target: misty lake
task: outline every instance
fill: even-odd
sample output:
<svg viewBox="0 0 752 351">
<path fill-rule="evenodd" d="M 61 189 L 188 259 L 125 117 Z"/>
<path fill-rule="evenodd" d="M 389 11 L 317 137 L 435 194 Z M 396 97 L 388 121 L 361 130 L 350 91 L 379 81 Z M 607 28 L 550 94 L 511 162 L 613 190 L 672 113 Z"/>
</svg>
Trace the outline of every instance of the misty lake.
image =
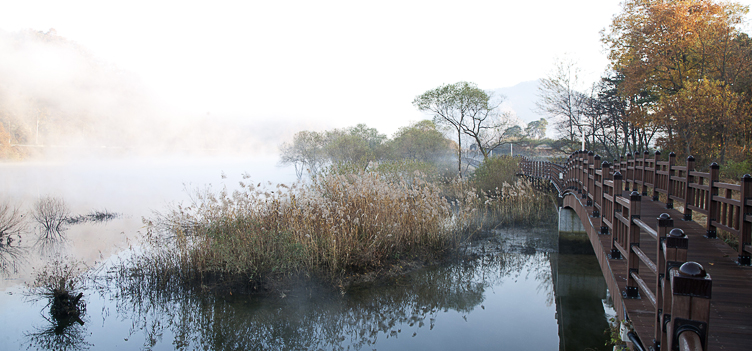
<svg viewBox="0 0 752 351">
<path fill-rule="evenodd" d="M 305 283 L 280 296 L 265 296 L 170 294 L 137 287 L 127 289 L 108 278 L 104 268 L 84 292 L 86 310 L 81 323 L 61 327 L 50 320 L 48 302 L 26 295 L 24 283 L 32 279 L 33 267 L 43 266 L 48 259 L 33 249 L 33 233 L 27 233 L 15 245 L 28 249 L 17 271 L 3 274 L 0 284 L 0 345 L 2 350 L 143 350 L 215 350 L 459 350 L 605 350 L 607 321 L 613 313 L 599 266 L 585 238 L 560 238 L 555 227 L 498 231 L 468 249 L 471 253 L 463 260 L 423 268 L 404 275 L 336 290 Z M 234 188 L 246 171 L 254 182 L 288 183 L 295 180 L 294 169 L 276 167 L 277 158 L 192 158 L 78 161 L 51 163 L 0 163 L 0 194 L 27 209 L 39 196 L 63 197 L 73 214 L 85 214 L 98 209 L 120 214 L 109 222 L 70 225 L 58 254 L 92 265 L 107 265 L 126 253 L 143 228 L 142 217 L 148 217 L 172 203 L 188 200 L 188 189 L 203 188 L 210 183 L 213 189 Z"/>
</svg>

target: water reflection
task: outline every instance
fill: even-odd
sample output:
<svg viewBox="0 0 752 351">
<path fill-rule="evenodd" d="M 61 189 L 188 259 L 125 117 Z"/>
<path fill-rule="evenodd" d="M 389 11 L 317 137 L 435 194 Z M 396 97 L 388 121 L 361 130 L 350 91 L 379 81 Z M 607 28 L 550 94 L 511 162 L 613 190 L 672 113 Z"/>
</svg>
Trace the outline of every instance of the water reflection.
<svg viewBox="0 0 752 351">
<path fill-rule="evenodd" d="M 49 322 L 45 326 L 37 328 L 34 331 L 25 333 L 26 342 L 28 349 L 65 351 L 68 350 L 89 350 L 93 345 L 86 340 L 88 334 L 83 322 L 77 318 L 53 319 L 44 318 Z"/>
<path fill-rule="evenodd" d="M 562 234 L 559 238 L 559 254 L 552 256 L 552 264 L 555 287 L 557 318 L 559 324 L 560 344 L 560 350 L 580 351 L 585 350 L 607 350 L 608 337 L 604 332 L 608 326 L 604 304 L 608 300 L 606 283 L 602 276 L 601 270 L 587 235 L 583 234 Z"/>
<path fill-rule="evenodd" d="M 426 346 L 427 339 L 441 340 L 444 332 L 463 324 L 484 323 L 485 318 L 492 320 L 527 315 L 536 310 L 549 317 L 546 323 L 553 327 L 554 335 L 543 337 L 552 346 L 556 346 L 553 278 L 550 264 L 556 233 L 540 236 L 512 236 L 490 240 L 473 249 L 468 258 L 460 262 L 425 269 L 383 282 L 357 285 L 343 292 L 335 291 L 311 284 L 286 293 L 284 297 L 266 297 L 208 296 L 181 291 L 156 290 L 148 281 L 112 280 L 99 289 L 116 307 L 117 315 L 132 322 L 128 338 L 143 340 L 143 349 L 156 348 L 161 339 L 171 340 L 176 349 L 336 349 L 340 350 L 383 349 L 403 349 L 425 334 L 420 345 Z M 514 329 L 488 335 L 488 329 L 479 329 L 475 335 L 466 335 L 466 329 L 457 335 L 467 347 L 470 338 L 481 348 L 491 340 L 527 349 L 531 341 Z M 524 294 L 538 296 L 540 303 L 531 299 L 528 306 L 522 301 L 505 298 L 506 284 L 512 294 L 523 285 L 529 286 Z M 462 321 L 449 321 L 452 315 L 461 317 Z M 534 320 L 529 327 L 533 328 L 542 322 Z M 439 325 L 442 335 L 432 332 Z M 509 335 L 515 335 L 518 339 L 510 340 Z"/>
<path fill-rule="evenodd" d="M 234 350 L 323 349 L 329 350 L 482 349 L 598 350 L 605 344 L 605 318 L 602 302 L 605 289 L 594 257 L 568 250 L 572 243 L 562 242 L 555 231 L 518 231 L 498 232 L 467 249 L 463 260 L 443 265 L 425 268 L 406 275 L 374 283 L 360 284 L 343 291 L 307 282 L 280 296 L 262 297 L 209 295 L 183 290 L 164 290 L 169 282 L 140 280 L 135 277 L 125 277 L 112 272 L 100 275 L 94 288 L 84 291 L 88 307 L 86 326 L 70 321 L 61 323 L 50 319 L 42 326 L 27 327 L 17 334 L 24 335 L 15 348 L 76 350 L 97 349 L 193 350 L 198 349 Z M 33 310 L 35 324 L 41 320 Z"/>
</svg>

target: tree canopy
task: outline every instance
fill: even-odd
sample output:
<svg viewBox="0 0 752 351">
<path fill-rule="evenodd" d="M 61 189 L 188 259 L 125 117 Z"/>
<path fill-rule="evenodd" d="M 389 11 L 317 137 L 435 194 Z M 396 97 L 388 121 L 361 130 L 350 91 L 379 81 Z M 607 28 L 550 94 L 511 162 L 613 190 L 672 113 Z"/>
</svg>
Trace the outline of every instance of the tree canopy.
<svg viewBox="0 0 752 351">
<path fill-rule="evenodd" d="M 511 118 L 508 114 L 500 112 L 498 108 L 504 97 L 495 97 L 479 88 L 475 83 L 465 82 L 452 83 L 427 91 L 413 100 L 413 105 L 421 111 L 431 113 L 436 124 L 452 130 L 456 137 L 457 145 L 458 173 L 461 177 L 462 169 L 462 140 L 464 135 L 472 139 L 484 158 L 488 158 L 491 150 L 501 144 L 503 139 L 503 130 L 510 122 Z"/>
<path fill-rule="evenodd" d="M 702 0 L 659 1 L 643 0 L 629 0 L 624 3 L 622 12 L 615 16 L 609 30 L 602 33 L 602 40 L 609 50 L 612 69 L 620 77 L 617 86 L 619 96 L 626 102 L 628 114 L 635 125 L 656 125 L 661 129 L 656 145 L 687 155 L 696 153 L 723 162 L 727 156 L 741 157 L 748 152 L 752 123 L 750 119 L 750 88 L 752 84 L 752 40 L 740 29 L 748 8 L 736 3 Z"/>
</svg>

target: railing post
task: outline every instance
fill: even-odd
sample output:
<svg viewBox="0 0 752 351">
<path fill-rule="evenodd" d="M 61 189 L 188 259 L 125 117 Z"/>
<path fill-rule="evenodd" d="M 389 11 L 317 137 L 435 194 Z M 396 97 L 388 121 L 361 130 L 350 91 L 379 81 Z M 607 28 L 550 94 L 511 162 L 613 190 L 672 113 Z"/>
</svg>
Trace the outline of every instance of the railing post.
<svg viewBox="0 0 752 351">
<path fill-rule="evenodd" d="M 695 181 L 693 176 L 690 173 L 694 172 L 695 164 L 695 158 L 691 155 L 687 157 L 686 166 L 687 170 L 686 174 L 685 191 L 685 199 L 683 220 L 688 221 L 692 221 L 692 210 L 688 208 L 690 205 L 694 205 L 694 198 L 695 193 L 694 189 L 690 185 Z"/>
<path fill-rule="evenodd" d="M 710 166 L 709 192 L 706 201 L 706 207 L 708 211 L 706 229 L 706 237 L 711 238 L 716 238 L 717 234 L 716 227 L 712 224 L 718 217 L 718 205 L 714 198 L 718 195 L 718 188 L 714 185 L 719 179 L 719 165 L 713 161 Z"/>
<path fill-rule="evenodd" d="M 635 166 L 636 152 L 634 155 L 627 153 L 626 168 L 625 166 L 626 171 L 624 184 L 625 186 L 624 191 L 630 191 L 630 180 L 634 180 Z M 631 163 L 631 168 L 630 166 Z"/>
<path fill-rule="evenodd" d="M 600 168 L 601 172 L 601 176 L 600 180 L 601 182 L 599 195 L 597 198 L 597 203 L 599 211 L 598 215 L 603 216 L 605 213 L 604 209 L 605 197 L 604 195 L 607 193 L 607 189 L 605 182 L 610 179 L 611 175 L 611 164 L 607 161 L 602 161 Z M 601 223 L 600 234 L 608 234 L 608 228 L 603 221 L 602 217 Z"/>
<path fill-rule="evenodd" d="M 629 225 L 627 237 L 628 244 L 625 248 L 628 254 L 627 261 L 628 271 L 626 289 L 624 293 L 624 297 L 629 298 L 637 298 L 639 295 L 639 289 L 636 282 L 632 276 L 633 272 L 639 275 L 639 258 L 636 253 L 632 250 L 632 246 L 640 246 L 640 227 L 632 221 L 633 219 L 640 218 L 641 200 L 641 195 L 634 190 L 630 195 L 629 221 Z"/>
<path fill-rule="evenodd" d="M 583 188 L 582 199 L 586 199 L 586 206 L 592 206 L 592 203 L 587 201 L 589 199 L 588 195 L 590 191 L 590 180 L 589 178 L 590 170 L 593 160 L 593 151 L 588 151 L 584 160 L 582 172 L 582 178 L 583 182 L 582 184 Z"/>
<path fill-rule="evenodd" d="M 586 203 L 586 206 L 593 206 L 593 202 L 598 200 L 595 197 L 599 195 L 596 189 L 597 173 L 601 166 L 600 157 L 599 155 L 592 155 L 593 153 L 592 150 L 589 154 L 589 162 L 590 162 L 588 170 L 588 195 Z"/>
<path fill-rule="evenodd" d="M 673 209 L 673 199 L 671 198 L 673 194 L 672 189 L 672 181 L 671 179 L 675 172 L 673 168 L 676 159 L 676 155 L 673 151 L 669 153 L 668 167 L 667 172 L 668 174 L 666 182 L 667 192 L 667 196 L 666 209 Z"/>
<path fill-rule="evenodd" d="M 662 299 L 663 313 L 659 324 L 661 328 L 660 344 L 668 347 L 667 334 L 667 329 L 668 325 L 671 320 L 672 306 L 671 273 L 671 269 L 677 269 L 687 260 L 688 238 L 680 228 L 673 228 L 663 240 L 662 247 L 662 254 L 664 255 L 665 269 L 661 275 L 663 277 L 662 284 Z"/>
<path fill-rule="evenodd" d="M 702 349 L 706 351 L 708 340 L 708 327 L 712 284 L 712 280 L 701 265 L 695 262 L 686 262 L 677 269 L 672 269 L 671 273 L 672 311 L 671 319 L 667 326 L 668 344 L 667 350 L 678 349 L 678 344 L 680 339 L 694 334 L 699 337 Z"/>
<path fill-rule="evenodd" d="M 669 232 L 674 227 L 674 222 L 667 213 L 662 213 L 658 218 L 657 232 L 658 238 L 656 242 L 657 247 L 656 254 L 656 262 L 657 273 L 655 289 L 656 302 L 655 311 L 656 324 L 654 334 L 655 339 L 653 340 L 655 349 L 659 349 L 662 340 L 663 330 L 662 322 L 664 306 L 664 290 L 663 292 L 666 268 L 666 260 L 665 253 L 663 249 L 663 245 Z"/>
<path fill-rule="evenodd" d="M 614 223 L 616 207 L 616 192 L 621 192 L 622 182 L 622 174 L 619 172 L 615 172 L 613 176 L 614 182 L 614 190 L 615 194 L 613 194 L 614 201 L 613 204 L 612 209 L 608 215 L 609 220 L 615 228 L 616 225 Z M 612 240 L 611 249 L 609 255 L 610 259 L 617 259 L 621 258 L 620 252 L 616 246 L 617 237 L 614 228 L 611 232 L 611 242 Z"/>
<path fill-rule="evenodd" d="M 738 249 L 739 254 L 737 263 L 741 265 L 752 265 L 752 256 L 749 251 L 745 250 L 747 245 L 752 245 L 752 223 L 746 221 L 745 218 L 748 215 L 752 215 L 752 194 L 752 176 L 749 174 L 745 174 L 741 179 L 741 187 L 740 226 L 739 248 Z"/>
<path fill-rule="evenodd" d="M 659 150 L 655 150 L 655 155 L 653 159 L 653 201 L 658 201 L 658 192 L 655 190 L 658 189 L 658 161 L 661 157 L 661 153 Z M 647 164 L 646 162 L 649 154 L 646 150 L 645 153 L 642 157 L 642 167 L 643 171 L 642 176 L 642 196 L 648 196 L 648 187 L 647 174 L 648 176 Z"/>
</svg>

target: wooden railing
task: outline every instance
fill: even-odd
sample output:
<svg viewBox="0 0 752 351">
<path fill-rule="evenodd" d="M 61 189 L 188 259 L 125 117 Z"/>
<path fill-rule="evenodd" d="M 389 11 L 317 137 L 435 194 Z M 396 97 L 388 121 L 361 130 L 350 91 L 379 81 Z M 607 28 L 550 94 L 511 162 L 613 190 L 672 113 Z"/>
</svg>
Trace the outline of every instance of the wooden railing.
<svg viewBox="0 0 752 351">
<path fill-rule="evenodd" d="M 674 208 L 676 201 L 683 207 L 683 220 L 692 220 L 696 212 L 706 217 L 706 235 L 711 238 L 717 237 L 717 229 L 724 230 L 734 237 L 738 243 L 737 250 L 738 255 L 737 260 L 740 265 L 750 265 L 752 261 L 752 193 L 752 178 L 748 173 L 740 179 L 740 185 L 719 182 L 720 167 L 714 162 L 709 167 L 709 172 L 700 172 L 695 170 L 695 160 L 692 156 L 688 157 L 684 166 L 676 165 L 676 154 L 670 153 L 665 161 L 660 160 L 661 153 L 657 150 L 651 158 L 646 151 L 639 157 L 629 154 L 611 163 L 603 161 L 591 152 L 577 151 L 571 155 L 564 165 L 523 159 L 521 166 L 523 174 L 552 181 L 562 195 L 568 192 L 575 192 L 599 213 L 610 214 L 602 210 L 606 199 L 613 202 L 613 195 L 621 195 L 621 187 L 606 191 L 603 183 L 614 179 L 613 175 L 617 173 L 622 175 L 623 191 L 637 191 L 643 196 L 651 195 L 656 202 L 663 193 L 666 208 Z"/>
<path fill-rule="evenodd" d="M 551 180 L 562 195 L 577 196 L 585 208 L 592 207 L 591 217 L 601 217 L 599 234 L 611 236 L 610 258 L 624 260 L 628 270 L 625 289 L 621 293 L 624 299 L 643 297 L 653 306 L 655 314 L 654 349 L 665 346 L 664 350 L 685 349 L 692 347 L 702 350 L 707 349 L 707 339 L 712 281 L 701 265 L 687 261 L 688 238 L 681 230 L 673 227 L 673 220 L 666 212 L 657 219 L 657 228 L 652 228 L 640 218 L 642 196 L 651 195 L 654 202 L 664 197 L 666 209 L 674 208 L 676 201 L 683 206 L 683 220 L 692 220 L 694 212 L 706 216 L 706 236 L 714 238 L 720 228 L 738 239 L 738 264 L 750 265 L 750 246 L 752 226 L 752 177 L 745 175 L 739 184 L 719 183 L 719 166 L 713 162 L 708 173 L 695 171 L 694 157 L 689 156 L 685 166 L 676 165 L 676 154 L 670 153 L 667 160 L 660 160 L 661 152 L 656 152 L 652 157 L 646 152 L 640 157 L 627 156 L 613 162 L 601 162 L 600 157 L 592 152 L 579 151 L 572 154 L 563 166 L 523 158 L 520 164 L 523 175 Z M 647 233 L 656 248 L 654 257 L 642 250 L 648 247 L 640 242 L 640 233 Z M 650 274 L 640 274 L 641 264 Z"/>
</svg>

